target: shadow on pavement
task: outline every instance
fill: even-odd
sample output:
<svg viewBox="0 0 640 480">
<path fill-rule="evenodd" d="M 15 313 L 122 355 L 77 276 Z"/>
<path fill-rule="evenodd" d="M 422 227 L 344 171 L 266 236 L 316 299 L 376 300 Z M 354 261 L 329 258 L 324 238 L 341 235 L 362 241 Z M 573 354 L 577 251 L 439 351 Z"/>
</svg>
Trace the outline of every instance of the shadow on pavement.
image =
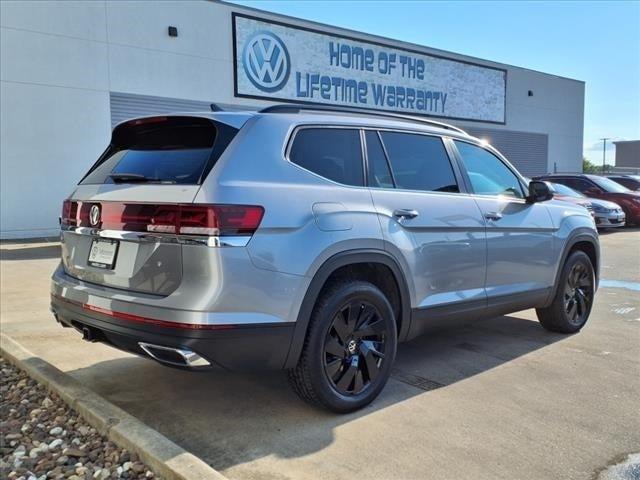
<svg viewBox="0 0 640 480">
<path fill-rule="evenodd" d="M 300 457 L 326 448 L 333 442 L 336 428 L 364 417 L 398 406 L 406 400 L 419 395 L 434 395 L 459 381 L 482 373 L 567 337 L 544 331 L 537 322 L 513 316 L 503 316 L 473 324 L 427 335 L 400 345 L 392 378 L 376 401 L 361 411 L 347 415 L 335 415 L 312 407 L 299 400 L 287 385 L 286 375 L 282 372 L 268 372 L 243 374 L 220 371 L 200 373 L 171 369 L 140 358 L 131 357 L 107 361 L 69 373 L 93 389 L 217 469 L 222 470 L 257 459 L 269 456 L 285 458 Z"/>
<path fill-rule="evenodd" d="M 619 232 L 640 232 L 640 227 L 634 226 L 624 226 L 626 227 L 606 228 L 602 228 L 598 229 L 598 234 L 602 236 L 603 235 L 608 235 L 613 234 Z"/>
<path fill-rule="evenodd" d="M 4 245 L 0 247 L 0 260 L 6 261 L 33 260 L 55 258 L 60 258 L 61 254 L 60 245 L 58 244 L 35 246 L 26 244 L 18 246 L 13 245 L 9 247 Z"/>
</svg>

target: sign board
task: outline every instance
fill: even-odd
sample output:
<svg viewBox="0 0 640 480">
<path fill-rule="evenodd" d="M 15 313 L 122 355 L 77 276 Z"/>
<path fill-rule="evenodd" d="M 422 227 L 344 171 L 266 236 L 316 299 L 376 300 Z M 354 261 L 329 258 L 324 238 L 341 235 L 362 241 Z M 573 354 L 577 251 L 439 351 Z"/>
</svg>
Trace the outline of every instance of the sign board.
<svg viewBox="0 0 640 480">
<path fill-rule="evenodd" d="M 393 111 L 414 114 L 501 124 L 505 122 L 506 70 L 424 53 L 419 51 L 353 38 L 249 16 L 233 13 L 234 80 L 235 96 L 239 97 L 301 103 L 318 103 Z"/>
</svg>

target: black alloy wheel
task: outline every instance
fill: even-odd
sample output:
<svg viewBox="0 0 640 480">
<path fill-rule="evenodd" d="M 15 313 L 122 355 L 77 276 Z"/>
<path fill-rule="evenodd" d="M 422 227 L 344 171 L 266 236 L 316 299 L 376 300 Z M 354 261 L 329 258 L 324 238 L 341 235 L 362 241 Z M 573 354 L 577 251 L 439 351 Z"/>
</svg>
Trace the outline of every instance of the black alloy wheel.
<svg viewBox="0 0 640 480">
<path fill-rule="evenodd" d="M 564 292 L 564 306 L 568 321 L 572 324 L 577 325 L 582 325 L 585 321 L 590 311 L 593 300 L 592 273 L 583 263 L 575 263 L 568 274 Z"/>
<path fill-rule="evenodd" d="M 355 299 L 348 302 L 335 315 L 327 332 L 324 347 L 324 370 L 331 385 L 342 395 L 356 395 L 361 393 L 373 383 L 378 375 L 385 359 L 385 351 L 387 335 L 386 324 L 377 308 L 369 302 Z"/>
<path fill-rule="evenodd" d="M 596 278 L 594 266 L 589 256 L 583 251 L 573 251 L 566 260 L 561 270 L 555 294 L 549 305 L 535 310 L 542 326 L 549 331 L 563 333 L 576 333 L 586 324 L 593 306 L 596 288 Z"/>
<path fill-rule="evenodd" d="M 396 314 L 387 297 L 377 286 L 367 281 L 345 278 L 328 285 L 315 302 L 303 348 L 297 365 L 288 372 L 290 382 L 295 392 L 305 401 L 339 413 L 348 413 L 363 407 L 373 401 L 380 393 L 389 379 L 397 348 L 397 331 Z"/>
</svg>

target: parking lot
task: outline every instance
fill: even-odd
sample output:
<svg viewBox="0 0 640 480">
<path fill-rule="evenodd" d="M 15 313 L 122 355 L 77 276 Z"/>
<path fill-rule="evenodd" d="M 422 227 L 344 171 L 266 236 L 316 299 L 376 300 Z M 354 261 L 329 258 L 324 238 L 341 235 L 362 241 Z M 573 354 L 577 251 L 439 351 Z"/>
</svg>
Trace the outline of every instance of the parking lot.
<svg viewBox="0 0 640 480">
<path fill-rule="evenodd" d="M 602 234 L 602 282 L 590 320 L 581 333 L 570 337 L 543 331 L 531 310 L 483 321 L 417 339 L 400 346 L 392 379 L 375 403 L 354 414 L 338 416 L 306 406 L 289 388 L 283 372 L 237 374 L 224 372 L 196 373 L 170 369 L 101 345 L 84 343 L 76 331 L 59 328 L 48 310 L 49 277 L 58 261 L 57 244 L 2 244 L 2 331 L 199 457 L 230 478 L 290 479 L 319 478 L 350 479 L 357 475 L 367 478 L 466 478 L 483 479 L 594 478 L 603 469 L 640 449 L 640 229 L 626 229 Z"/>
</svg>

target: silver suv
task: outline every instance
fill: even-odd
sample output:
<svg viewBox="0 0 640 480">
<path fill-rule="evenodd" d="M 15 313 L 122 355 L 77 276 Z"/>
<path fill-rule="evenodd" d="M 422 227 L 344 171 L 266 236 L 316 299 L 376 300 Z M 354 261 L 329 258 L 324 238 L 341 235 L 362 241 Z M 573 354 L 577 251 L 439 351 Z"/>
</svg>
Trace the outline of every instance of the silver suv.
<svg viewBox="0 0 640 480">
<path fill-rule="evenodd" d="M 295 391 L 306 400 L 338 412 L 353 411 L 373 401 L 388 380 L 398 344 L 440 326 L 534 308 L 544 329 L 571 334 L 580 330 L 590 314 L 598 279 L 599 243 L 593 219 L 585 208 L 554 200 L 548 185 L 540 181 L 527 182 L 498 151 L 455 127 L 420 118 L 322 106 L 279 105 L 256 112 L 219 112 L 148 117 L 127 121 L 115 127 L 110 144 L 64 203 L 61 220 L 62 262 L 52 276 L 51 307 L 60 324 L 77 328 L 86 340 L 100 342 L 180 368 L 286 369 Z"/>
</svg>

